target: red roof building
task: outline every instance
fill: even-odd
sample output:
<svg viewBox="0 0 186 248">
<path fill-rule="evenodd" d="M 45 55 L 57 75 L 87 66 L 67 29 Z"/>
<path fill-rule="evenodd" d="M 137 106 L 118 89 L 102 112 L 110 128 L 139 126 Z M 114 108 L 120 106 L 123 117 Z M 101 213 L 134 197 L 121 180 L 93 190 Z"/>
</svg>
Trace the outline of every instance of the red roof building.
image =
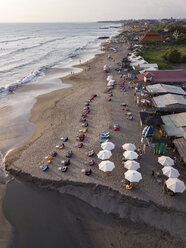
<svg viewBox="0 0 186 248">
<path fill-rule="evenodd" d="M 142 74 L 138 74 L 137 76 L 140 81 L 152 83 L 185 83 L 186 81 L 186 77 L 184 74 L 184 70 L 157 70 L 155 71 L 149 71 L 145 72 Z"/>
<path fill-rule="evenodd" d="M 143 35 L 145 36 L 142 36 L 139 40 L 139 42 L 150 42 L 154 41 L 159 42 L 163 42 L 164 40 L 159 33 L 155 32 L 149 32 L 148 30 L 148 32 Z"/>
</svg>

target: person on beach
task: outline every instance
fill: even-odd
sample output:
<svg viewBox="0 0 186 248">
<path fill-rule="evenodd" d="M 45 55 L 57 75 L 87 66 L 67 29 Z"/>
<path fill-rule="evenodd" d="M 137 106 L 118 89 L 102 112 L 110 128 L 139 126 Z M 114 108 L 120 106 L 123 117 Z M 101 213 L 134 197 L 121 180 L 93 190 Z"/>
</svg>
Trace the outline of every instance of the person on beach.
<svg viewBox="0 0 186 248">
<path fill-rule="evenodd" d="M 137 150 L 137 152 L 140 158 L 142 155 L 142 151 L 140 147 L 138 147 Z"/>
</svg>

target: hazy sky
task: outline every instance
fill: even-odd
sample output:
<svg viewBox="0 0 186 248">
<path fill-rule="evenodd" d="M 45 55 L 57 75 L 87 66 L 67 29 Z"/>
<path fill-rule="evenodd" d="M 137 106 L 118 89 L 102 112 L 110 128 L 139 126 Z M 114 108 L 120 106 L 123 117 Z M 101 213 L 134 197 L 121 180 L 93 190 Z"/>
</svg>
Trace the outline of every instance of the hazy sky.
<svg viewBox="0 0 186 248">
<path fill-rule="evenodd" d="M 80 22 L 104 20 L 114 20 L 136 18 L 136 19 L 149 18 L 160 18 L 164 17 L 167 18 L 171 17 L 180 18 L 186 17 L 186 0 L 0 0 L 0 22 L 76 22 Z"/>
</svg>

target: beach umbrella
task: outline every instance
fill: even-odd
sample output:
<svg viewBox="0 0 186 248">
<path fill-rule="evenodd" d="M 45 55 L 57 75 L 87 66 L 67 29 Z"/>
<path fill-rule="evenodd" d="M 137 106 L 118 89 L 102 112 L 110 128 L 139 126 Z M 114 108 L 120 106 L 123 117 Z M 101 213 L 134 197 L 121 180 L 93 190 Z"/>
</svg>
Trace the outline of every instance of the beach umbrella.
<svg viewBox="0 0 186 248">
<path fill-rule="evenodd" d="M 137 159 L 138 158 L 138 154 L 136 152 L 132 151 L 125 151 L 123 154 L 123 156 L 127 159 L 132 159 L 130 160 L 134 159 Z"/>
<path fill-rule="evenodd" d="M 162 165 L 165 166 L 170 166 L 174 165 L 174 160 L 167 156 L 162 156 L 158 158 L 158 162 Z"/>
<path fill-rule="evenodd" d="M 167 188 L 171 190 L 175 193 L 183 193 L 185 191 L 186 187 L 184 183 L 185 182 L 183 182 L 177 178 L 169 178 L 166 182 L 166 184 Z"/>
<path fill-rule="evenodd" d="M 129 170 L 136 170 L 140 168 L 140 164 L 137 162 L 132 160 L 128 160 L 124 163 L 124 167 Z"/>
<path fill-rule="evenodd" d="M 113 79 L 113 78 L 110 74 L 107 78 L 107 81 L 109 81 Z"/>
<path fill-rule="evenodd" d="M 109 150 L 109 151 L 114 149 L 115 148 L 115 144 L 114 144 L 111 142 L 105 142 L 101 144 L 101 148 L 104 150 Z"/>
<path fill-rule="evenodd" d="M 126 143 L 123 145 L 122 146 L 123 149 L 128 151 L 132 151 L 136 150 L 136 146 L 134 144 L 130 143 Z"/>
<path fill-rule="evenodd" d="M 100 170 L 104 171 L 105 172 L 112 171 L 115 167 L 114 163 L 108 160 L 104 161 L 103 161 L 98 165 Z"/>
<path fill-rule="evenodd" d="M 177 169 L 173 168 L 170 166 L 166 166 L 164 167 L 163 167 L 162 171 L 164 175 L 168 176 L 170 178 L 177 178 L 180 174 Z"/>
<path fill-rule="evenodd" d="M 135 170 L 129 170 L 123 174 L 125 175 L 125 179 L 126 179 L 131 182 L 139 182 L 142 178 L 142 177 L 141 173 L 140 173 Z"/>
<path fill-rule="evenodd" d="M 107 86 L 113 86 L 115 84 L 115 80 L 109 80 L 107 84 Z"/>
<path fill-rule="evenodd" d="M 109 159 L 112 155 L 111 151 L 107 150 L 103 150 L 101 151 L 97 154 L 98 158 L 102 160 Z"/>
</svg>

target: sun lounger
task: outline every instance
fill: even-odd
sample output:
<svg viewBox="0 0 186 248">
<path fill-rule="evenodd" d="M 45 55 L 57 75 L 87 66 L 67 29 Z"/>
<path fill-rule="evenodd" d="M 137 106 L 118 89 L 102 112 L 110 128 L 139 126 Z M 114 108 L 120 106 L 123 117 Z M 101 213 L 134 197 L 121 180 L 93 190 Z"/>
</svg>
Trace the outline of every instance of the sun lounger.
<svg viewBox="0 0 186 248">
<path fill-rule="evenodd" d="M 46 172 L 49 168 L 49 166 L 47 165 L 43 167 L 42 170 L 44 172 Z"/>
<path fill-rule="evenodd" d="M 67 151 L 69 152 L 64 153 L 67 158 L 68 158 L 72 157 L 72 153 L 73 155 L 72 151 Z"/>
<path fill-rule="evenodd" d="M 83 129 L 82 132 L 85 133 L 89 130 L 88 129 L 87 127 Z"/>
<path fill-rule="evenodd" d="M 92 172 L 91 168 L 90 170 L 85 170 L 85 174 L 86 176 L 90 176 Z"/>
<path fill-rule="evenodd" d="M 95 154 L 93 150 L 88 152 L 88 157 L 91 157 Z"/>
<path fill-rule="evenodd" d="M 99 142 L 101 143 L 108 142 L 110 140 L 108 139 L 104 140 L 100 140 Z"/>
<path fill-rule="evenodd" d="M 79 143 L 81 144 L 78 144 L 78 148 L 82 148 L 83 147 L 83 143 Z"/>
<path fill-rule="evenodd" d="M 95 162 L 93 161 L 95 160 L 91 160 L 89 163 L 90 166 L 93 166 Z"/>
<path fill-rule="evenodd" d="M 109 132 L 104 132 L 99 135 L 109 135 L 111 133 Z"/>
<path fill-rule="evenodd" d="M 107 138 L 105 139 L 109 138 L 109 134 L 107 135 L 101 135 L 101 138 L 104 138 L 102 139 Z"/>
<path fill-rule="evenodd" d="M 51 153 L 52 158 L 53 157 L 56 157 L 57 155 L 57 151 L 56 153 L 55 151 Z"/>
<path fill-rule="evenodd" d="M 61 171 L 64 172 L 66 172 L 68 170 L 68 166 L 63 166 L 65 167 L 62 167 Z"/>
</svg>

